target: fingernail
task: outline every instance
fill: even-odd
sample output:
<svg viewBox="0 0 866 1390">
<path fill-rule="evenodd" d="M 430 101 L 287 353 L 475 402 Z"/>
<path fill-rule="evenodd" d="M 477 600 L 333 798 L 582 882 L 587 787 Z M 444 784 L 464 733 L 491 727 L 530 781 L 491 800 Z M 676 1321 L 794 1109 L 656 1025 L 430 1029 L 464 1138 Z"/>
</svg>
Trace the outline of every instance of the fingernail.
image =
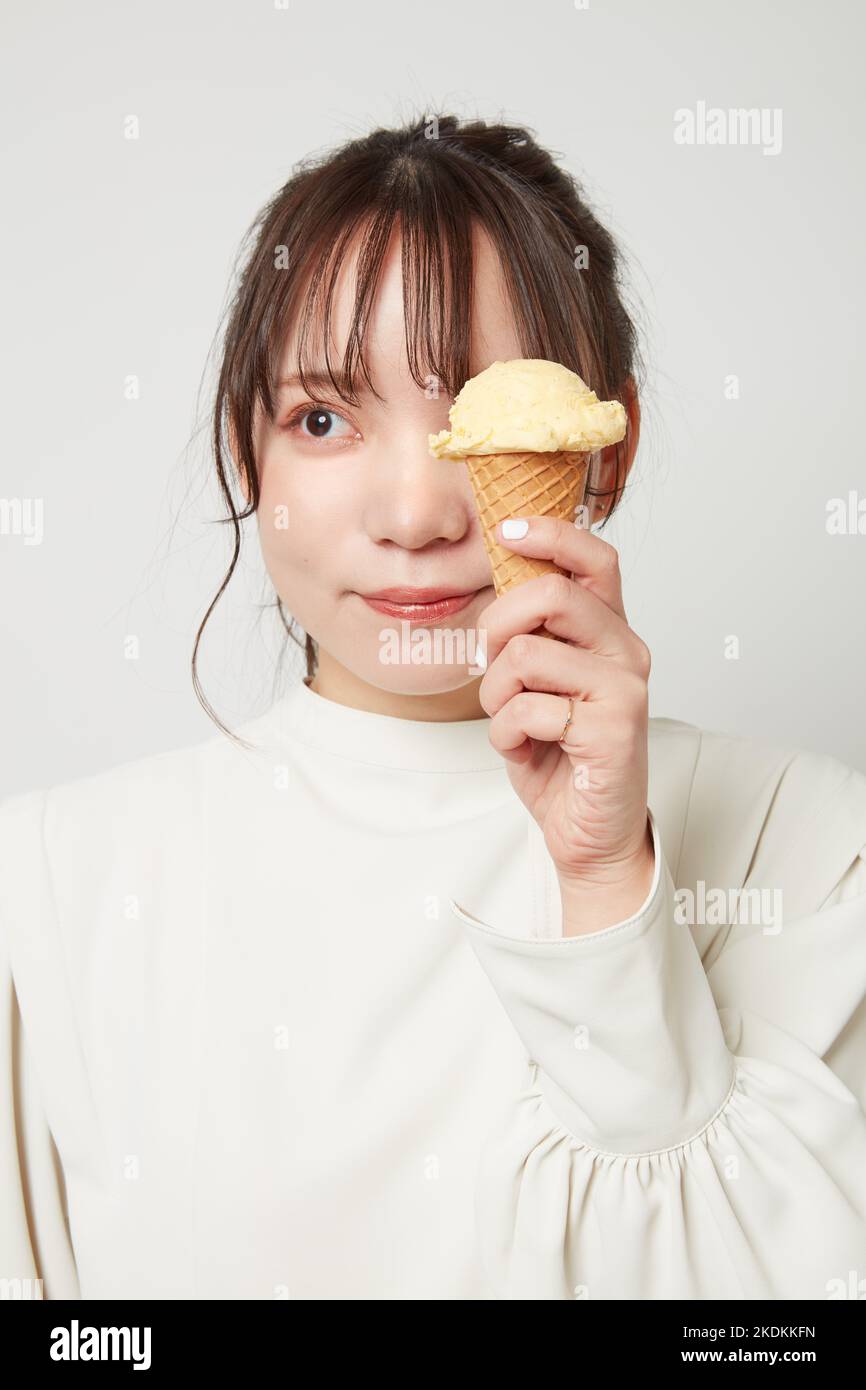
<svg viewBox="0 0 866 1390">
<path fill-rule="evenodd" d="M 529 527 L 528 519 L 514 518 L 505 519 L 501 524 L 501 535 L 503 539 L 518 539 L 523 537 L 527 534 Z"/>
</svg>

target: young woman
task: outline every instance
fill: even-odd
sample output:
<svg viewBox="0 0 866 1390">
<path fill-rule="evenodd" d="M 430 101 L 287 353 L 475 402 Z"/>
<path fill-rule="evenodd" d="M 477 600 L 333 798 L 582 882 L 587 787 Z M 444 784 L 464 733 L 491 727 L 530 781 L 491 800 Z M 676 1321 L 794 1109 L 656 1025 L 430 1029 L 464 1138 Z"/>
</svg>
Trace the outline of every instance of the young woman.
<svg viewBox="0 0 866 1390">
<path fill-rule="evenodd" d="M 236 540 L 228 581 L 252 516 L 288 632 L 302 632 L 307 669 L 263 715 L 195 745 L 6 801 L 0 816 L 0 920 L 4 953 L 0 1277 L 41 1280 L 47 1298 L 754 1299 L 850 1297 L 866 1275 L 866 778 L 836 760 L 647 716 L 648 649 L 626 619 L 615 549 L 589 527 L 536 517 L 509 546 L 563 568 L 496 597 L 464 463 L 435 460 L 427 450 L 461 384 L 495 360 L 536 357 L 564 364 L 629 413 L 627 437 L 594 458 L 587 520 L 602 524 L 619 499 L 635 454 L 639 425 L 635 334 L 619 290 L 617 250 L 570 178 L 524 129 L 442 117 L 361 138 L 295 173 L 258 220 L 226 326 L 214 418 L 215 465 Z M 450 659 L 412 660 L 412 635 L 427 629 L 467 639 Z"/>
</svg>

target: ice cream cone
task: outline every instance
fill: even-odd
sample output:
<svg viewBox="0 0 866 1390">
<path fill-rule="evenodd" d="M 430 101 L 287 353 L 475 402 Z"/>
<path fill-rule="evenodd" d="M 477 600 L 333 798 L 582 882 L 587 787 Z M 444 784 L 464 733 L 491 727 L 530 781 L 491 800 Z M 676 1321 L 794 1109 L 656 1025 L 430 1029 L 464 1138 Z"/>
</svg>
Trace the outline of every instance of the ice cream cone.
<svg viewBox="0 0 866 1390">
<path fill-rule="evenodd" d="M 587 481 L 589 453 L 557 451 L 468 455 L 465 459 L 471 481 L 485 546 L 491 563 L 496 596 L 535 576 L 565 571 L 549 560 L 524 556 L 500 544 L 496 538 L 496 526 L 507 517 L 544 515 L 574 521 L 577 508 L 583 503 Z"/>
<path fill-rule="evenodd" d="M 559 363 L 543 359 L 516 359 L 505 362 L 498 360 L 464 384 L 449 411 L 450 428 L 428 436 L 429 451 L 435 457 L 466 462 L 497 596 L 536 576 L 562 571 L 551 560 L 528 558 L 498 543 L 495 527 L 504 518 L 543 514 L 572 521 L 585 496 L 590 456 L 625 438 L 627 427 L 626 411 L 619 400 L 601 401 L 578 374 Z"/>
</svg>

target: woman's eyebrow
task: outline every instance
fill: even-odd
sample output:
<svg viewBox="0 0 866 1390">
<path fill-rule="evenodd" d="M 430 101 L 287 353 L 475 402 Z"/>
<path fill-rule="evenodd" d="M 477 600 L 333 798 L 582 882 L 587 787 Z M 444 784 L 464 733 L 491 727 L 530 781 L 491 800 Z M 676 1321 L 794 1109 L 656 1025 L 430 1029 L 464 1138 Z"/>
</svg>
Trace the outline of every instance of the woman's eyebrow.
<svg viewBox="0 0 866 1390">
<path fill-rule="evenodd" d="M 334 390 L 334 382 L 331 377 L 326 371 L 318 369 L 305 374 L 308 387 L 330 391 Z M 349 399 L 346 377 L 343 370 L 339 369 L 334 372 L 338 393 L 345 399 Z M 277 384 L 278 388 L 289 388 L 304 385 L 299 375 L 294 374 L 280 379 Z M 370 389 L 366 382 L 361 380 L 356 387 L 357 394 L 369 393 Z"/>
</svg>

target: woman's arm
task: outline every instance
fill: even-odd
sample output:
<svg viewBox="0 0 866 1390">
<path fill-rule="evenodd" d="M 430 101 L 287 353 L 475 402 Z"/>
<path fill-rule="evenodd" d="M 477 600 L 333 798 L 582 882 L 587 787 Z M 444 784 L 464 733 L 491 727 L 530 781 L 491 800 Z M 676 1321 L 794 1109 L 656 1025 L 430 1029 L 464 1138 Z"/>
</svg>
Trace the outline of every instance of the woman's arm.
<svg viewBox="0 0 866 1390">
<path fill-rule="evenodd" d="M 525 554 L 552 560 L 565 574 L 539 576 L 499 596 L 485 612 L 488 666 L 478 694 L 491 717 L 491 741 L 507 760 L 511 782 L 541 830 L 562 897 L 562 937 L 550 940 L 508 938 L 451 903 L 529 1054 L 529 1080 L 486 1143 L 478 1189 L 480 1237 L 493 1295 L 522 1298 L 831 1298 L 866 1283 L 866 899 L 861 856 L 866 839 L 866 778 L 828 757 L 787 756 L 770 794 L 745 741 L 712 737 L 685 793 L 673 874 L 648 798 L 647 693 L 650 654 L 626 621 L 616 551 L 599 538 L 561 519 L 532 517 L 524 539 L 502 540 Z M 714 928 L 710 937 L 684 919 L 676 883 L 779 890 L 784 901 L 784 925 Z M 827 1061 L 837 1044 L 846 1051 L 845 1079 Z M 653 859 L 647 857 L 647 823 L 653 836 Z"/>
</svg>

